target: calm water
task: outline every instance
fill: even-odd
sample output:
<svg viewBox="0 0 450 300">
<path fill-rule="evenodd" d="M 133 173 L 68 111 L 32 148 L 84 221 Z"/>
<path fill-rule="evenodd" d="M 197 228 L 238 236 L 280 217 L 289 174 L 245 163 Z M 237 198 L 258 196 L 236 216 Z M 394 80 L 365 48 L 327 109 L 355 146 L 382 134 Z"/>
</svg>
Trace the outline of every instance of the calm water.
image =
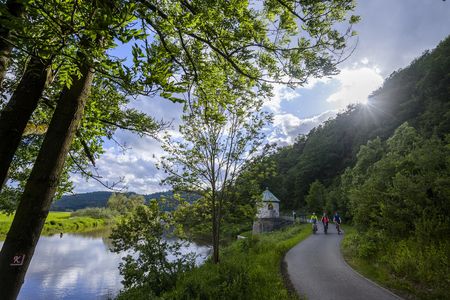
<svg viewBox="0 0 450 300">
<path fill-rule="evenodd" d="M 118 266 L 121 260 L 121 256 L 109 251 L 110 241 L 106 238 L 109 233 L 105 231 L 86 234 L 65 234 L 61 239 L 59 235 L 41 237 L 38 244 L 20 293 L 18 299 L 22 300 L 57 299 L 106 299 L 115 297 L 123 285 L 119 282 L 123 279 L 119 273 Z M 198 246 L 194 244 L 184 247 L 184 252 L 194 252 L 198 253 L 197 263 L 201 263 L 209 253 L 209 248 L 205 246 Z"/>
</svg>

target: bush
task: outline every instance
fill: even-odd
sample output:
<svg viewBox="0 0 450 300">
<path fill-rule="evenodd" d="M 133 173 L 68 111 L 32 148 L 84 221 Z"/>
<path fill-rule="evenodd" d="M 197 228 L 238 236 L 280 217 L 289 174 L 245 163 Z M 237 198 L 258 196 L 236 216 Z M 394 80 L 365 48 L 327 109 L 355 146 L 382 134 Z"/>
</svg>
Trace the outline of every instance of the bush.
<svg viewBox="0 0 450 300">
<path fill-rule="evenodd" d="M 177 242 L 168 242 L 164 236 L 168 231 L 172 225 L 170 215 L 159 210 L 158 205 L 156 201 L 151 201 L 149 206 L 142 205 L 135 208 L 133 212 L 119 222 L 112 232 L 110 237 L 112 241 L 113 247 L 112 251 L 118 253 L 128 253 L 122 260 L 124 261 L 119 264 L 120 273 L 123 277 L 122 283 L 123 283 L 125 290 L 140 288 L 151 291 L 154 295 L 159 295 L 175 286 L 178 275 L 193 268 L 195 263 L 195 256 L 192 254 L 182 254 L 180 250 L 181 244 Z M 175 259 L 168 260 L 168 254 L 173 256 Z M 132 291 L 133 295 L 140 291 Z"/>
<path fill-rule="evenodd" d="M 71 213 L 71 217 L 89 217 L 97 219 L 111 219 L 119 215 L 118 214 L 118 213 L 110 209 L 106 208 L 96 208 L 98 207 L 92 208 L 88 207 L 88 208 L 81 209 Z"/>
<path fill-rule="evenodd" d="M 370 278 L 377 280 L 390 287 L 395 289 L 414 294 L 414 298 L 425 299 L 446 299 L 447 295 L 447 288 L 450 283 L 450 243 L 445 241 L 424 243 L 420 239 L 414 238 L 398 240 L 386 240 L 378 239 L 378 246 L 374 246 L 374 240 L 367 239 L 367 234 L 359 233 L 350 227 L 346 232 L 342 245 L 345 257 L 350 260 L 351 265 L 356 264 L 358 270 Z"/>
<path fill-rule="evenodd" d="M 436 243 L 427 245 L 423 245 L 412 239 L 408 240 L 403 240 L 397 243 L 392 244 L 390 249 L 383 258 L 383 262 L 387 264 L 397 276 L 401 276 L 426 285 L 431 288 L 437 289 L 441 288 L 443 289 L 450 284 L 450 243 Z"/>
</svg>

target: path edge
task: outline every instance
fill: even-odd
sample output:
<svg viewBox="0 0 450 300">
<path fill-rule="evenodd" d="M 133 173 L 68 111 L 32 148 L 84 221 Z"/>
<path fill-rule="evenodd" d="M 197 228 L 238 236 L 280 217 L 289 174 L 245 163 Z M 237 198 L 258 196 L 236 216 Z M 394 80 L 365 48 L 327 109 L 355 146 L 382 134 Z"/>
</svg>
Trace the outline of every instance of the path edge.
<svg viewBox="0 0 450 300">
<path fill-rule="evenodd" d="M 280 261 L 280 271 L 284 285 L 288 291 L 288 294 L 292 297 L 298 299 L 306 299 L 300 295 L 299 294 L 295 288 L 290 278 L 287 268 L 287 264 L 285 260 L 285 257 L 287 253 L 288 253 L 290 249 L 284 253 Z"/>
<path fill-rule="evenodd" d="M 350 265 L 346 260 L 341 250 L 342 250 L 341 245 L 342 247 L 342 242 L 344 238 L 344 237 L 340 240 L 339 245 L 339 250 L 340 256 L 345 265 L 356 274 L 360 277 L 373 284 L 379 288 L 385 291 L 390 294 L 394 297 L 400 300 L 404 300 L 406 298 L 401 297 L 389 289 L 370 279 L 365 276 L 352 267 Z"/>
</svg>

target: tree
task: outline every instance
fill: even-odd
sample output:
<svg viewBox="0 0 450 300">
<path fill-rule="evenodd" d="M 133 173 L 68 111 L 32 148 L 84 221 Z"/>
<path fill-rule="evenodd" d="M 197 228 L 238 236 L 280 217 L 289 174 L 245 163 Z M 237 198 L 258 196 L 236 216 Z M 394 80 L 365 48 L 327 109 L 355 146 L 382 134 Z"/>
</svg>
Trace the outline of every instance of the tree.
<svg viewBox="0 0 450 300">
<path fill-rule="evenodd" d="M 161 126 L 166 126 L 160 122 L 155 122 L 154 119 L 134 109 L 130 109 L 125 106 L 131 100 L 118 91 L 116 86 L 101 78 L 96 78 L 94 82 L 91 94 L 86 105 L 84 115 L 67 158 L 55 198 L 59 198 L 65 193 L 70 192 L 73 187 L 71 183 L 69 174 L 77 173 L 86 178 L 92 178 L 108 188 L 113 189 L 121 182 L 107 183 L 102 182 L 101 174 L 96 173 L 95 166 L 95 161 L 103 152 L 103 143 L 105 138 L 114 140 L 113 135 L 117 128 L 134 132 L 141 135 L 154 136 Z M 57 102 L 56 95 L 47 91 L 45 96 L 46 100 L 40 102 L 37 109 L 28 123 L 17 151 L 9 168 L 8 175 L 8 183 L 0 194 L 0 211 L 13 212 L 17 207 L 18 201 L 28 178 L 42 142 L 43 138 L 48 129 L 51 116 L 48 115 L 54 112 L 54 106 Z M 93 170 L 89 166 L 94 166 Z"/>
<path fill-rule="evenodd" d="M 6 180 L 8 170 L 16 150 L 19 145 L 21 138 L 27 124 L 41 97 L 45 87 L 49 80 L 51 73 L 50 65 L 38 58 L 32 58 L 31 62 L 26 66 L 25 73 L 10 100 L 1 112 L 0 117 L 0 139 L 2 142 L 0 145 L 0 192 Z"/>
<path fill-rule="evenodd" d="M 1 14 L 0 19 L 0 91 L 2 91 L 2 83 L 8 68 L 11 52 L 13 48 L 11 41 L 12 36 L 14 31 L 10 23 L 16 23 L 21 22 L 16 19 L 21 19 L 24 15 L 25 11 L 25 7 L 22 1 L 12 0 L 8 0 L 4 5 L 3 3 L 0 9 Z"/>
<path fill-rule="evenodd" d="M 95 57 L 101 57 L 105 46 L 112 37 L 95 34 L 91 36 L 85 36 L 81 38 L 77 54 L 81 62 L 77 67 L 77 72 L 71 76 L 62 90 L 61 94 L 47 132 L 21 198 L 12 224 L 0 253 L 0 287 L 7 299 L 16 298 L 21 286 L 47 215 L 61 175 L 66 157 L 82 117 L 84 107 L 89 94 L 94 75 L 93 65 Z M 22 264 L 18 266 L 10 264 L 18 252 L 23 258 Z M 96 13 L 102 14 L 105 10 L 97 10 Z M 86 55 L 88 51 L 91 56 Z"/>
<path fill-rule="evenodd" d="M 397 275 L 433 288 L 433 292 L 438 299 L 445 295 L 447 287 L 441 280 L 450 271 L 446 263 L 449 259 L 450 240 L 448 236 L 450 207 L 448 199 L 449 195 L 450 171 L 448 141 L 441 140 L 435 136 L 425 138 L 409 125 L 404 122 L 384 144 L 385 150 L 380 158 L 372 162 L 367 173 L 356 167 L 347 172 L 347 176 L 356 178 L 354 186 L 349 190 L 350 208 L 358 233 L 356 237 L 357 246 L 355 255 L 385 264 Z M 358 155 L 358 163 L 366 164 L 368 151 L 362 147 Z M 413 256 L 415 263 L 410 263 Z"/>
<path fill-rule="evenodd" d="M 81 5 L 65 3 L 57 0 L 53 1 L 37 1 L 25 4 L 21 1 L 8 1 L 16 9 L 20 7 L 23 16 L 26 5 L 26 19 L 19 21 L 14 18 L 3 24 L 3 28 L 16 33 L 14 44 L 20 54 L 27 58 L 18 60 L 25 65 L 19 74 L 15 74 L 20 80 L 18 85 L 13 84 L 14 90 L 2 89 L 2 97 L 6 99 L 8 92 L 13 95 L 2 110 L 0 116 L 0 138 L 3 142 L 0 146 L 0 191 L 6 179 L 7 172 L 18 146 L 23 133 L 39 101 L 43 97 L 44 89 L 56 78 L 56 82 L 52 88 L 59 93 L 64 85 L 70 85 L 72 75 L 80 76 L 79 63 L 73 62 L 78 57 L 76 53 L 80 36 L 94 34 L 98 29 L 98 25 L 92 18 L 95 5 Z M 12 50 L 12 41 L 8 40 L 8 45 Z M 5 59 L 9 56 L 5 53 Z"/>
<path fill-rule="evenodd" d="M 122 214 L 127 214 L 125 213 L 131 212 L 137 207 L 145 204 L 145 200 L 144 196 L 140 195 L 131 195 L 127 197 L 126 194 L 119 194 L 113 193 L 108 200 L 107 205 L 108 208 L 112 210 L 116 211 Z"/>
<path fill-rule="evenodd" d="M 172 184 L 175 190 L 194 192 L 200 194 L 208 208 L 212 223 L 213 262 L 219 263 L 220 228 L 223 216 L 224 203 L 229 200 L 232 187 L 247 161 L 256 155 L 263 138 L 262 129 L 271 119 L 271 115 L 260 111 L 263 104 L 264 94 L 257 94 L 248 88 L 251 84 L 241 74 L 231 79 L 225 68 L 219 64 L 206 67 L 201 74 L 205 77 L 199 77 L 199 83 L 194 92 L 195 98 L 191 98 L 184 107 L 183 124 L 179 127 L 183 140 L 167 137 L 162 147 L 168 154 L 161 162 L 162 167 L 169 175 L 165 182 Z M 236 85 L 246 85 L 247 83 L 247 88 L 236 89 Z"/>
<path fill-rule="evenodd" d="M 177 275 L 190 269 L 194 266 L 194 254 L 181 254 L 180 249 L 181 243 L 169 241 L 163 237 L 170 229 L 172 222 L 169 213 L 160 212 L 157 201 L 151 201 L 148 207 L 143 205 L 137 206 L 128 217 L 122 219 L 112 232 L 111 236 L 113 247 L 113 252 L 120 253 L 130 253 L 124 257 L 122 262 L 119 267 L 120 271 L 124 278 L 122 282 L 126 290 L 127 289 L 138 287 L 144 288 L 157 296 L 175 286 Z M 176 259 L 169 260 L 169 255 Z"/>
<path fill-rule="evenodd" d="M 310 185 L 308 196 L 307 194 L 306 199 L 306 203 L 308 207 L 311 211 L 319 213 L 324 209 L 326 201 L 325 196 L 326 196 L 325 189 L 324 185 L 317 180 Z"/>
<path fill-rule="evenodd" d="M 295 1 L 264 1 L 263 9 L 258 12 L 249 6 L 247 2 L 236 1 L 216 3 L 206 2 L 192 4 L 184 1 L 172 1 L 164 5 L 156 5 L 149 1 L 142 0 L 138 3 L 122 1 L 96 1 L 78 6 L 67 2 L 51 1 L 57 8 L 44 11 L 42 18 L 70 35 L 70 44 L 63 47 L 69 53 L 63 52 L 60 57 L 68 57 L 66 66 L 60 69 L 59 76 L 65 84 L 35 164 L 26 185 L 12 226 L 0 256 L 0 277 L 9 280 L 0 280 L 0 287 L 9 298 L 17 294 L 33 252 L 52 198 L 59 181 L 65 159 L 80 121 L 93 78 L 94 69 L 108 78 L 128 83 L 132 80 L 128 72 L 141 75 L 128 88 L 135 93 L 158 94 L 174 101 L 179 101 L 171 94 L 183 91 L 199 78 L 202 65 L 220 57 L 227 67 L 231 67 L 235 72 L 254 82 L 283 81 L 283 76 L 288 74 L 290 83 L 304 83 L 309 76 L 320 76 L 336 73 L 335 65 L 341 60 L 347 38 L 353 34 L 350 30 L 341 33 L 333 29 L 334 23 L 347 21 L 351 24 L 357 21 L 357 17 L 351 16 L 347 18 L 346 12 L 354 8 L 353 1 L 343 0 L 331 3 L 319 1 L 302 4 Z M 145 41 L 133 47 L 133 66 L 129 67 L 110 59 L 105 54 L 107 49 L 113 48 L 115 38 L 126 43 L 136 37 Z M 78 22 L 80 31 L 64 26 L 79 14 L 66 13 L 65 7 L 75 12 L 81 10 L 88 13 L 82 20 L 90 23 Z M 10 269 L 9 262 L 15 253 L 26 252 L 24 266 Z M 137 18 L 143 23 L 142 31 L 132 28 L 131 22 Z M 51 40 L 36 39 L 38 45 L 52 46 Z M 296 44 L 291 39 L 297 34 L 300 27 L 304 33 Z M 18 45 L 33 44 L 35 39 L 18 40 Z M 44 2 L 36 1 L 34 8 L 45 8 Z M 261 84 L 252 87 L 266 90 L 268 86 Z M 77 47 L 82 50 L 80 55 L 76 54 Z M 25 231 L 23 239 L 18 234 Z M 150 37 L 150 31 L 154 34 L 157 38 Z M 18 275 L 7 278 L 9 273 Z M 48 157 L 49 153 L 53 154 L 53 160 Z M 59 18 L 52 18 L 54 12 Z M 297 24 L 297 19 L 302 21 L 301 25 Z M 83 45 L 83 40 L 87 40 L 87 45 Z M 181 84 L 175 80 L 182 78 Z M 220 105 L 210 108 L 216 110 Z M 243 84 L 234 86 L 240 88 Z"/>
<path fill-rule="evenodd" d="M 7 299 L 16 297 L 19 291 L 39 237 L 49 210 L 53 196 L 56 190 L 63 167 L 65 159 L 76 131 L 80 123 L 82 114 L 93 78 L 93 70 L 90 66 L 84 65 L 81 78 L 74 76 L 72 86 L 63 90 L 48 130 L 31 173 L 19 202 L 13 222 L 6 238 L 0 254 L 0 287 L 5 294 Z M 23 266 L 11 266 L 11 260 L 19 252 L 24 258 Z"/>
<path fill-rule="evenodd" d="M 126 203 L 128 199 L 126 195 L 124 194 L 119 194 L 113 193 L 109 198 L 107 202 L 107 207 L 110 209 L 121 213 L 125 213 L 127 210 Z"/>
</svg>

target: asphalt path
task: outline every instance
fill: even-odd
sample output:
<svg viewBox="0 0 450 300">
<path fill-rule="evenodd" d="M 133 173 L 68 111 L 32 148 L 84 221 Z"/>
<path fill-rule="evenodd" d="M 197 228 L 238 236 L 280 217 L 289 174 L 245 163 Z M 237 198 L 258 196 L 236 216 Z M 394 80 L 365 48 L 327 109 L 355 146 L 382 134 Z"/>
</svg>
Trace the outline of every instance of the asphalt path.
<svg viewBox="0 0 450 300">
<path fill-rule="evenodd" d="M 330 223 L 327 236 L 324 234 L 322 225 L 320 222 L 318 232 L 312 235 L 297 245 L 288 252 L 285 257 L 285 261 L 287 265 L 287 271 L 291 281 L 298 294 L 305 297 L 310 300 L 347 300 L 351 299 L 372 300 L 379 300 L 402 299 L 389 291 L 363 277 L 347 265 L 342 256 L 340 250 L 340 245 L 343 235 L 338 235 L 336 230 L 334 224 Z"/>
</svg>

